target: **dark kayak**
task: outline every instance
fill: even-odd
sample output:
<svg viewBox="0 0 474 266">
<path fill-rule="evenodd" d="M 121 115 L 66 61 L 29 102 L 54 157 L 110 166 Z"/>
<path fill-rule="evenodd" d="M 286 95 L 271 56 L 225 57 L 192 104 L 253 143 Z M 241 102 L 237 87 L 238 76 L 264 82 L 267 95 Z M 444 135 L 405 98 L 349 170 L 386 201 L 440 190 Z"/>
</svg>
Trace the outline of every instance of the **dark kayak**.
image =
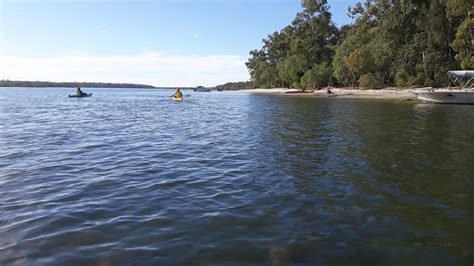
<svg viewBox="0 0 474 266">
<path fill-rule="evenodd" d="M 91 97 L 92 95 L 92 93 L 88 93 L 90 94 L 85 94 L 80 96 L 78 95 L 69 95 L 69 97 L 79 97 L 77 98 L 86 97 Z"/>
</svg>

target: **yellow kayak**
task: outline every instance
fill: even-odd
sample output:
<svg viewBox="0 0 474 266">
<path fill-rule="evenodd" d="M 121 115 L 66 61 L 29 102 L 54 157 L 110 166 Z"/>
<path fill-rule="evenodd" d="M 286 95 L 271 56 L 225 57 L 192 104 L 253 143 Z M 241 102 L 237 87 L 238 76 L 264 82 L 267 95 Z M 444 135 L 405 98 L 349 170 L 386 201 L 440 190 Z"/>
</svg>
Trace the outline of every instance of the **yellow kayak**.
<svg viewBox="0 0 474 266">
<path fill-rule="evenodd" d="M 173 97 L 174 101 L 183 101 L 183 97 Z"/>
</svg>

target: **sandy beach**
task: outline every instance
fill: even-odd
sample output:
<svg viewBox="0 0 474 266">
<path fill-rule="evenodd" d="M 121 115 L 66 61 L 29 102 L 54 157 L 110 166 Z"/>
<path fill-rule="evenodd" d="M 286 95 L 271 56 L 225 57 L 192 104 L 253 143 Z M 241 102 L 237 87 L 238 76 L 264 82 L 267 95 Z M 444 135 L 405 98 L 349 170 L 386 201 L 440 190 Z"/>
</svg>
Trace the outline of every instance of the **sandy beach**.
<svg viewBox="0 0 474 266">
<path fill-rule="evenodd" d="M 410 100 L 415 100 L 416 98 L 415 92 L 420 92 L 425 91 L 429 88 L 407 89 L 403 89 L 392 87 L 387 88 L 374 90 L 372 89 L 365 90 L 361 89 L 345 88 L 330 88 L 331 93 L 327 93 L 327 89 L 317 90 L 313 92 L 299 93 L 285 93 L 286 88 L 258 89 L 245 90 L 241 90 L 242 92 L 256 94 L 265 94 L 282 95 L 289 96 L 312 97 L 341 98 L 356 98 L 365 99 Z"/>
</svg>

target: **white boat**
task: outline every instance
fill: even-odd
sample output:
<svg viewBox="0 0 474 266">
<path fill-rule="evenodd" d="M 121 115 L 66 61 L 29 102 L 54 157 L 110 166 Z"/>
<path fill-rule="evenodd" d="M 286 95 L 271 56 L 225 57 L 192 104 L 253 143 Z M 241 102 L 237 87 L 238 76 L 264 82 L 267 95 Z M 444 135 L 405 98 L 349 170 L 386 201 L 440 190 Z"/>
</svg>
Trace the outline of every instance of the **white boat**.
<svg viewBox="0 0 474 266">
<path fill-rule="evenodd" d="M 464 104 L 474 104 L 474 91 L 458 92 L 460 91 L 433 91 L 431 92 L 426 92 L 416 93 L 417 98 L 424 101 L 428 101 L 437 103 L 441 103 Z"/>
<path fill-rule="evenodd" d="M 440 103 L 463 104 L 474 104 L 474 91 L 472 88 L 474 81 L 474 70 L 467 70 L 463 71 L 448 71 L 448 75 L 450 83 L 447 89 L 441 90 L 431 90 L 424 92 L 415 92 L 418 99 L 431 102 Z M 453 91 L 454 88 L 457 91 Z"/>
<path fill-rule="evenodd" d="M 287 93 L 301 93 L 304 91 L 300 89 L 285 89 L 284 92 Z"/>
</svg>

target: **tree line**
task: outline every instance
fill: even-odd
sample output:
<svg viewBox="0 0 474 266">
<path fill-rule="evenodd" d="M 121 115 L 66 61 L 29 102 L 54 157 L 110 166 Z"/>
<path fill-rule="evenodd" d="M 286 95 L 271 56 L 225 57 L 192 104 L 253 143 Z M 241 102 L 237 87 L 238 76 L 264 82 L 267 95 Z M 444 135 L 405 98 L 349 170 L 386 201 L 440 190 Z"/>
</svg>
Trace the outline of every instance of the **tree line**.
<svg viewBox="0 0 474 266">
<path fill-rule="evenodd" d="M 247 81 L 245 82 L 230 82 L 220 85 L 214 87 L 213 89 L 218 90 L 238 90 L 253 89 L 254 87 L 252 82 L 251 81 Z"/>
<path fill-rule="evenodd" d="M 396 85 L 400 87 L 415 86 L 443 86 L 446 82 L 446 71 L 458 69 L 474 69 L 474 7 L 473 0 L 368 0 L 348 8 L 348 15 L 355 21 L 351 24 L 337 28 L 332 20 L 327 0 L 301 0 L 302 10 L 290 24 L 282 29 L 267 36 L 263 41 L 262 48 L 250 51 L 250 58 L 246 64 L 255 87 L 269 88 L 274 87 L 310 88 L 330 86 L 358 86 L 362 88 L 377 88 Z"/>
<path fill-rule="evenodd" d="M 82 87 L 105 88 L 155 88 L 154 86 L 148 85 L 139 84 L 119 83 L 114 83 L 92 82 L 61 82 L 39 81 L 26 81 L 4 80 L 0 80 L 0 87 Z"/>
</svg>

